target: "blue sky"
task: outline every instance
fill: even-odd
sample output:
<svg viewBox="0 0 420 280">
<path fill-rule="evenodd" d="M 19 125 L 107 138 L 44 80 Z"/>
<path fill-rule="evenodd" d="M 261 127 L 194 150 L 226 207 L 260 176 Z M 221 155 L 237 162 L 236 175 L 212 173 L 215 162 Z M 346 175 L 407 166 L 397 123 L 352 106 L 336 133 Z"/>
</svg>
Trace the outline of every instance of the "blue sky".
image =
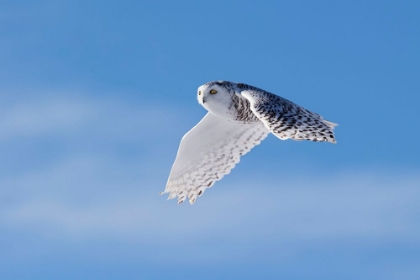
<svg viewBox="0 0 420 280">
<path fill-rule="evenodd" d="M 1 1 L 0 9 L 0 204 L 0 279 L 198 279 L 420 279 L 420 201 L 419 119 L 420 28 L 419 1 L 140 1 Z M 196 101 L 196 90 L 202 83 L 219 79 L 249 83 L 287 98 L 339 124 L 336 130 L 337 144 L 283 141 L 271 136 L 242 159 L 240 164 L 193 205 L 179 205 L 157 194 L 163 190 L 181 137 L 206 114 Z"/>
</svg>

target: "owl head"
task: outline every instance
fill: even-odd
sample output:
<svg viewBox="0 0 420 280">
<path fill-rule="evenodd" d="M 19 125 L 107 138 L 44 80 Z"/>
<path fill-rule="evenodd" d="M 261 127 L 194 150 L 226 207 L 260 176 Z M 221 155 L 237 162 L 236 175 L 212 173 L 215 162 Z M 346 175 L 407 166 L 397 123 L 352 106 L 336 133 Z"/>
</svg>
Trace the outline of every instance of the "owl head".
<svg viewBox="0 0 420 280">
<path fill-rule="evenodd" d="M 232 106 L 234 101 L 235 95 L 235 86 L 233 83 L 224 81 L 214 81 L 205 84 L 199 87 L 197 91 L 197 95 L 198 101 L 206 110 L 215 115 L 227 119 L 232 119 L 234 114 Z"/>
</svg>

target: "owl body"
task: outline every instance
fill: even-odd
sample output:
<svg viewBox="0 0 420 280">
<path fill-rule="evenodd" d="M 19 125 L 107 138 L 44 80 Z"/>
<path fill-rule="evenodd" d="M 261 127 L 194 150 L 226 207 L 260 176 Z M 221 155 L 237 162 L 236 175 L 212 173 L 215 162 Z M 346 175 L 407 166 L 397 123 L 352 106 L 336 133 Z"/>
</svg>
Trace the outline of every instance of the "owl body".
<svg viewBox="0 0 420 280">
<path fill-rule="evenodd" d="M 286 99 L 258 88 L 246 84 L 223 81 L 213 81 L 200 86 L 197 91 L 198 102 L 209 112 L 200 122 L 183 137 L 164 192 L 169 194 L 169 198 L 178 197 L 178 203 L 182 203 L 188 198 L 191 204 L 217 181 L 230 172 L 239 161 L 241 156 L 250 151 L 254 146 L 259 144 L 270 132 L 280 139 L 307 140 L 336 143 L 333 131 L 336 124 L 325 120 L 321 116 L 306 109 Z"/>
</svg>

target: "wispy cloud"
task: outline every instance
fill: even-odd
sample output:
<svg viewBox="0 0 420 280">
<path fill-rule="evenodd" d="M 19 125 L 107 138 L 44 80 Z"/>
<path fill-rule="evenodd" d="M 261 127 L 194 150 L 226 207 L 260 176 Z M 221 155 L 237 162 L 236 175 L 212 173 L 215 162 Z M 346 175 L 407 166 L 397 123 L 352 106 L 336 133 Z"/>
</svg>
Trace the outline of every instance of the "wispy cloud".
<svg viewBox="0 0 420 280">
<path fill-rule="evenodd" d="M 145 173 L 135 164 L 122 167 L 111 159 L 103 159 L 96 161 L 83 160 L 67 163 L 62 166 L 14 182 L 14 190 L 9 193 L 9 197 L 15 197 L 16 204 L 2 207 L 1 218 L 3 225 L 12 225 L 19 228 L 36 228 L 40 231 L 59 230 L 64 235 L 88 238 L 98 234 L 123 237 L 148 236 L 148 243 L 153 239 L 156 233 L 172 232 L 162 241 L 160 235 L 154 242 L 172 242 L 182 237 L 209 236 L 221 234 L 234 235 L 241 233 L 237 238 L 245 238 L 256 235 L 269 238 L 290 237 L 307 239 L 356 237 L 367 238 L 400 239 L 418 241 L 420 230 L 417 201 L 420 197 L 418 186 L 420 178 L 415 174 L 409 174 L 403 177 L 395 174 L 371 174 L 355 173 L 350 176 L 340 176 L 332 179 L 320 178 L 304 178 L 299 181 L 285 180 L 278 186 L 273 178 L 269 179 L 263 184 L 255 182 L 236 182 L 234 186 L 229 186 L 221 182 L 208 192 L 193 206 L 185 205 L 179 206 L 173 201 L 168 201 L 157 195 L 156 179 L 144 177 Z M 16 192 L 21 193 L 21 199 L 18 200 Z"/>
<path fill-rule="evenodd" d="M 8 104 L 2 104 L 2 109 L 0 113 L 0 140 L 9 139 L 15 137 L 27 137 L 76 136 L 106 136 L 118 139 L 130 137 L 140 137 L 149 138 L 157 135 L 170 127 L 171 120 L 166 117 L 172 115 L 172 122 L 177 116 L 174 108 L 157 105 L 153 106 L 143 103 L 131 104 L 127 101 L 123 101 L 116 98 L 90 98 L 84 97 L 82 92 L 56 93 L 34 95 L 10 100 Z"/>
</svg>

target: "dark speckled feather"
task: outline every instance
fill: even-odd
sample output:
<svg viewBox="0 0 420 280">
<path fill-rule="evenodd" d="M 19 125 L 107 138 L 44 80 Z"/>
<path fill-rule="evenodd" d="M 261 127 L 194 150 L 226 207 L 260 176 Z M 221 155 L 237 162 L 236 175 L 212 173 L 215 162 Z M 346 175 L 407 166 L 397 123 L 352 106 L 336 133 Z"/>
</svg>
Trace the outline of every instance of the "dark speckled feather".
<svg viewBox="0 0 420 280">
<path fill-rule="evenodd" d="M 260 90 L 250 89 L 241 92 L 241 95 L 247 99 L 250 103 L 250 109 L 265 125 L 274 135 L 283 140 L 287 139 L 300 140 L 308 140 L 315 141 L 336 143 L 333 131 L 335 124 L 324 119 L 318 114 L 310 111 L 288 100 L 268 92 Z"/>
<path fill-rule="evenodd" d="M 209 86 L 216 84 L 225 88 L 231 96 L 232 102 L 231 107 L 234 114 L 234 119 L 246 123 L 262 121 L 269 130 L 280 139 L 307 140 L 336 143 L 333 131 L 335 124 L 324 119 L 318 114 L 310 111 L 286 99 L 256 87 L 241 83 L 234 83 L 226 81 L 216 81 L 208 83 Z"/>
</svg>

